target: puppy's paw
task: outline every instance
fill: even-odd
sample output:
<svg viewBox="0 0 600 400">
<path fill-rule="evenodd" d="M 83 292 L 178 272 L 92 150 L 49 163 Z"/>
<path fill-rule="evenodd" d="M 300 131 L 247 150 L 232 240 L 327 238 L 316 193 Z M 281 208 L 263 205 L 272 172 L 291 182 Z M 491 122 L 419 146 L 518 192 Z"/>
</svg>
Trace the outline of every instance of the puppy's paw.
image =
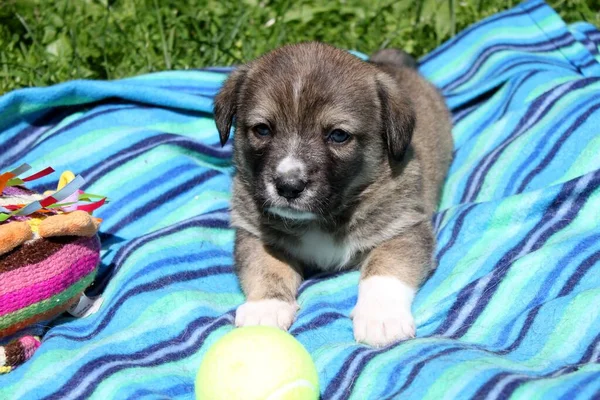
<svg viewBox="0 0 600 400">
<path fill-rule="evenodd" d="M 354 334 L 356 341 L 376 347 L 384 347 L 395 342 L 415 337 L 415 327 L 414 320 L 410 312 L 390 309 L 385 310 L 363 305 L 357 305 L 352 314 L 353 322 Z"/>
<path fill-rule="evenodd" d="M 291 303 L 274 299 L 265 299 L 267 300 L 249 301 L 239 306 L 236 312 L 235 324 L 239 327 L 246 326 L 253 326 L 257 325 L 277 327 L 286 330 L 290 327 L 294 320 L 298 307 L 297 303 Z"/>
<path fill-rule="evenodd" d="M 351 315 L 353 320 L 354 336 L 357 341 L 376 347 L 383 347 L 395 342 L 415 337 L 415 325 L 411 310 L 411 306 L 415 291 L 411 288 L 396 278 L 379 276 L 374 276 L 361 281 L 359 288 L 358 302 Z"/>
</svg>

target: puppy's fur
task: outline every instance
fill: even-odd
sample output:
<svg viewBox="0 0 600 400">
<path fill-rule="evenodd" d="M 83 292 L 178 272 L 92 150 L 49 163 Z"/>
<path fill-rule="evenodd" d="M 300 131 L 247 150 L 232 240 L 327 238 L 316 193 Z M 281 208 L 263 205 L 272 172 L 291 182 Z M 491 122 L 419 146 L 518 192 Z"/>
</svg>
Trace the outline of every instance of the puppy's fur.
<svg viewBox="0 0 600 400">
<path fill-rule="evenodd" d="M 305 43 L 280 47 L 232 73 L 215 99 L 215 117 L 222 144 L 226 142 L 235 121 L 234 152 L 235 174 L 232 204 L 232 223 L 236 227 L 235 256 L 237 272 L 248 301 L 237 309 L 236 325 L 272 325 L 287 329 L 293 321 L 298 307 L 295 300 L 298 288 L 307 269 L 336 270 L 360 268 L 361 278 L 357 305 L 352 313 L 355 339 L 368 344 L 383 346 L 415 335 L 411 306 L 415 291 L 434 266 L 432 255 L 434 241 L 430 219 L 439 199 L 439 192 L 451 159 L 452 145 L 450 117 L 442 97 L 414 68 L 414 60 L 399 50 L 382 50 L 365 62 L 346 52 L 321 43 Z M 301 183 L 292 196 L 282 194 L 280 182 L 285 177 Z M 344 131 L 350 138 L 338 144 L 334 139 L 345 138 Z"/>
</svg>

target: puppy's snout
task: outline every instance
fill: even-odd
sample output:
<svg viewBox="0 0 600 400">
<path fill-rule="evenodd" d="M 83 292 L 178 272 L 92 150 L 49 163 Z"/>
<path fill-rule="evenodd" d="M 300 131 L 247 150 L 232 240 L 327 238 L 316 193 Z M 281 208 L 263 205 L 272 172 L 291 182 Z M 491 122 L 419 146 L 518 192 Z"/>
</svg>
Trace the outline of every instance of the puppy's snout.
<svg viewBox="0 0 600 400">
<path fill-rule="evenodd" d="M 276 178 L 275 183 L 277 191 L 280 196 L 284 197 L 289 200 L 299 197 L 302 192 L 306 186 L 306 181 L 297 176 L 284 175 Z"/>
<path fill-rule="evenodd" d="M 296 158 L 291 156 L 287 156 L 277 165 L 275 176 L 275 185 L 279 195 L 289 200 L 297 198 L 304 190 L 307 184 L 306 180 L 304 178 L 305 167 L 303 162 Z"/>
</svg>

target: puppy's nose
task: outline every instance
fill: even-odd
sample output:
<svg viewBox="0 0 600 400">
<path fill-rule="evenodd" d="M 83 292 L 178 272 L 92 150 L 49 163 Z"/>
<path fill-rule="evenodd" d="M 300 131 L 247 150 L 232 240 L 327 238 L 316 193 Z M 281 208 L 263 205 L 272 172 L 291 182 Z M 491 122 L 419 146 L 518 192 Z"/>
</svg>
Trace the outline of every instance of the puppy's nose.
<svg viewBox="0 0 600 400">
<path fill-rule="evenodd" d="M 289 200 L 297 198 L 300 194 L 306 187 L 306 182 L 298 177 L 283 176 L 276 178 L 275 184 L 279 195 Z"/>
</svg>

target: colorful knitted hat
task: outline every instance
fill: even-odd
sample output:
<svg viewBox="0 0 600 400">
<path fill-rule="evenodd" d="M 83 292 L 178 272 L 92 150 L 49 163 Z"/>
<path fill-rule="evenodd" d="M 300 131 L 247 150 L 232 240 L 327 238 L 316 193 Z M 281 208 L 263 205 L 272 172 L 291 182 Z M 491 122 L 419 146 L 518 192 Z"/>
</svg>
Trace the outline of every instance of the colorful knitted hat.
<svg viewBox="0 0 600 400">
<path fill-rule="evenodd" d="M 0 348 L 0 373 L 6 373 L 32 356 L 40 343 L 39 338 L 31 336 L 18 336 L 18 332 L 27 327 L 40 322 L 49 320 L 63 312 L 79 300 L 82 293 L 93 281 L 99 261 L 100 242 L 97 233 L 100 221 L 90 213 L 105 203 L 105 198 L 84 193 L 79 189 L 84 182 L 82 178 L 67 172 L 62 175 L 56 192 L 47 192 L 43 196 L 25 188 L 24 184 L 47 175 L 54 171 L 49 168 L 23 179 L 17 177 L 30 169 L 26 164 L 14 170 L 0 175 L 0 343 L 13 335 L 13 339 Z"/>
</svg>

